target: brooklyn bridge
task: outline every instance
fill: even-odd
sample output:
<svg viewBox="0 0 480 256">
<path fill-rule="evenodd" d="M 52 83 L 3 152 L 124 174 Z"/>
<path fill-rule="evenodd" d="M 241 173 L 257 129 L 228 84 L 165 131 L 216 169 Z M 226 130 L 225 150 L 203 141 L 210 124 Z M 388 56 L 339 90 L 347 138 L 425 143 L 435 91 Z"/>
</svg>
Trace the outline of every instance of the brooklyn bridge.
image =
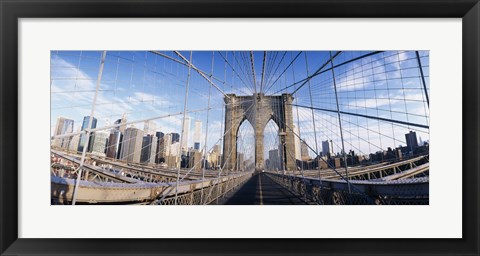
<svg viewBox="0 0 480 256">
<path fill-rule="evenodd" d="M 334 205 L 374 204 L 378 205 L 429 204 L 429 51 L 408 51 L 51 51 L 51 204 L 234 205 Z"/>
</svg>

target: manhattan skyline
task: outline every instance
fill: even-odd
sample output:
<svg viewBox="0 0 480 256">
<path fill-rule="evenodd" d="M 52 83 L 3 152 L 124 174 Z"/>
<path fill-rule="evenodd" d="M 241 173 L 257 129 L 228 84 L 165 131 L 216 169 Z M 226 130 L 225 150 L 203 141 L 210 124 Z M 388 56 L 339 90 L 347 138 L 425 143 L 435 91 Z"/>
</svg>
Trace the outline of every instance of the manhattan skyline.
<svg viewBox="0 0 480 256">
<path fill-rule="evenodd" d="M 98 119 L 98 128 L 110 124 L 125 114 L 128 120 L 136 120 L 182 112 L 185 95 L 185 87 L 188 70 L 185 66 L 148 51 L 108 51 L 100 87 L 94 116 Z M 417 69 L 413 52 L 393 51 L 374 55 L 359 62 L 353 62 L 339 68 L 337 82 L 340 105 L 348 111 L 404 120 L 413 123 L 429 124 L 428 112 Z M 83 117 L 89 115 L 99 68 L 101 52 L 85 51 L 51 51 L 51 97 L 52 106 L 51 131 L 54 135 L 56 117 L 61 116 L 74 120 L 73 132 L 79 130 Z M 253 59 L 258 61 L 253 69 L 257 73 L 255 81 L 240 74 L 250 74 L 245 65 L 246 52 L 193 51 L 192 63 L 200 69 L 213 75 L 212 81 L 227 92 L 249 96 L 253 91 L 249 84 L 260 83 L 262 51 L 253 51 Z M 299 52 L 269 52 L 271 65 L 266 66 L 271 75 L 265 79 L 268 92 L 278 94 L 295 90 L 303 79 L 314 72 L 329 56 L 329 51 Z M 344 126 L 351 127 L 344 137 L 349 137 L 346 148 L 366 155 L 390 147 L 406 146 L 404 136 L 412 127 L 404 127 L 353 117 L 345 117 Z M 189 79 L 188 110 L 207 109 L 210 93 L 210 105 L 207 150 L 213 147 L 223 135 L 222 127 L 223 95 L 217 90 L 211 89 L 209 82 L 193 71 Z M 312 147 L 321 151 L 320 141 L 334 140 L 334 152 L 340 152 L 339 134 L 335 130 L 335 114 L 315 112 L 317 123 L 314 128 L 310 109 L 298 108 L 294 110 L 295 126 L 300 126 L 301 137 Z M 325 73 L 325 77 L 318 76 L 309 81 L 315 106 L 332 109 L 335 105 L 328 84 L 333 79 Z M 160 119 L 153 120 L 158 130 L 167 133 L 181 133 L 182 115 Z M 189 114 L 190 120 L 198 120 L 202 122 L 200 141 L 203 147 L 207 122 L 205 110 Z M 276 124 L 269 124 L 264 132 L 270 137 L 264 152 L 276 148 Z M 309 91 L 305 87 L 296 94 L 296 105 L 310 105 Z M 245 121 L 239 133 L 247 141 L 253 137 L 253 131 Z M 428 89 L 428 51 L 420 51 Z M 339 62 L 359 56 L 367 52 L 345 52 L 337 58 Z M 423 140 L 428 141 L 428 130 L 415 128 Z M 251 143 L 239 143 L 245 154 L 252 150 Z M 193 132 L 190 127 L 187 146 L 194 147 Z M 171 52 L 161 52 L 173 59 L 179 59 Z M 133 124 L 139 129 L 143 129 L 143 123 Z M 182 55 L 189 57 L 190 52 L 180 51 Z M 314 129 L 317 129 L 317 141 L 315 144 Z M 368 141 L 362 141 L 359 137 L 368 137 Z M 315 157 L 314 151 L 309 150 L 310 156 Z"/>
<path fill-rule="evenodd" d="M 110 51 L 51 51 L 51 204 L 130 204 L 175 205 L 224 204 L 228 205 L 275 204 L 429 204 L 430 112 L 429 51 L 406 50 L 390 51 Z"/>
</svg>

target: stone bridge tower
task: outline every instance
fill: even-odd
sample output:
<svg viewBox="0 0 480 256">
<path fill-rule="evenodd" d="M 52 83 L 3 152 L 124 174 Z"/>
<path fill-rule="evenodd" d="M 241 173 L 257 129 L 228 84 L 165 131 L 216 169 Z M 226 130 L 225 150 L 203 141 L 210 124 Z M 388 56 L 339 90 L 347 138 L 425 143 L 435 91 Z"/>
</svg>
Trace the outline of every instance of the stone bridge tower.
<svg viewBox="0 0 480 256">
<path fill-rule="evenodd" d="M 258 171 L 264 169 L 264 129 L 271 118 L 279 127 L 280 143 L 280 151 L 283 157 L 281 157 L 286 170 L 294 170 L 296 166 L 294 141 L 292 107 L 293 96 L 290 94 L 284 94 L 276 96 L 266 96 L 263 94 L 259 93 L 251 96 L 237 96 L 234 94 L 229 94 L 224 99 L 226 104 L 225 121 L 225 131 L 223 149 L 223 163 L 225 163 L 225 168 L 230 169 L 236 169 L 237 157 L 237 141 L 239 128 L 244 121 L 248 121 L 252 125 L 255 135 L 255 169 Z"/>
</svg>

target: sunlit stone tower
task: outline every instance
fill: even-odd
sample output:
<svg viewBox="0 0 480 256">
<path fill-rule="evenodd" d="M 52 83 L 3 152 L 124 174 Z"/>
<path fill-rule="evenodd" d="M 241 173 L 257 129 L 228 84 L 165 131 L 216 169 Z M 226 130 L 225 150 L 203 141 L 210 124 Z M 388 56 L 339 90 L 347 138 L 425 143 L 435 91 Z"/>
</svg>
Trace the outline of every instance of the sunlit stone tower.
<svg viewBox="0 0 480 256">
<path fill-rule="evenodd" d="M 276 96 L 266 96 L 261 93 L 250 96 L 237 96 L 234 94 L 229 94 L 224 99 L 226 104 L 225 121 L 225 130 L 223 152 L 223 160 L 227 169 L 235 169 L 237 160 L 237 135 L 240 125 L 246 120 L 251 124 L 255 132 L 255 169 L 259 171 L 264 169 L 264 128 L 271 118 L 279 127 L 280 145 L 282 153 L 281 160 L 284 163 L 287 170 L 291 170 L 295 169 L 295 152 L 293 126 L 292 106 L 293 96 L 290 94 L 284 94 Z"/>
</svg>

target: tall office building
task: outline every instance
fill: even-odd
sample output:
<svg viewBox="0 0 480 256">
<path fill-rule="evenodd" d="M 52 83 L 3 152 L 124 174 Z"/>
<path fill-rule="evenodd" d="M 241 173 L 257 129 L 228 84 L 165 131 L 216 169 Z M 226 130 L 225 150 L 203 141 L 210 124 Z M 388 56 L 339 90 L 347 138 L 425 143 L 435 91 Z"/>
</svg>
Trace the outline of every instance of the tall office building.
<svg viewBox="0 0 480 256">
<path fill-rule="evenodd" d="M 110 133 L 107 131 L 97 131 L 93 133 L 92 138 L 92 145 L 91 150 L 92 154 L 100 155 L 101 156 L 105 156 L 105 152 L 108 138 L 109 138 Z"/>
<path fill-rule="evenodd" d="M 301 155 L 302 161 L 307 161 L 311 159 L 311 158 L 308 151 L 309 151 L 309 149 L 307 145 L 303 140 L 301 143 Z"/>
<path fill-rule="evenodd" d="M 87 138 L 85 133 L 82 133 L 80 137 L 80 141 L 78 146 L 78 150 L 76 151 L 83 152 L 84 146 L 86 144 Z M 90 118 L 90 116 L 85 116 L 83 120 L 82 126 L 81 130 L 84 131 L 88 126 Z M 96 127 L 97 123 L 97 119 L 94 117 L 92 117 L 92 122 L 90 128 L 91 129 L 97 128 Z M 92 142 L 92 134 L 90 134 L 89 141 L 89 146 L 87 150 L 88 151 L 90 152 L 92 147 L 91 148 Z"/>
<path fill-rule="evenodd" d="M 274 150 L 269 150 L 269 168 L 272 170 L 280 170 L 281 168 L 281 158 L 280 153 L 278 149 L 272 149 Z"/>
<path fill-rule="evenodd" d="M 82 128 L 80 129 L 84 130 L 88 127 L 89 119 L 90 121 L 90 116 L 85 116 L 82 123 Z M 91 127 L 92 129 L 96 128 L 97 123 L 97 119 L 94 117 L 92 117 L 92 122 Z"/>
<path fill-rule="evenodd" d="M 155 136 L 158 138 L 156 139 L 163 138 L 165 134 L 163 132 L 157 131 L 155 134 Z"/>
<path fill-rule="evenodd" d="M 156 132 L 157 142 L 157 144 L 155 152 L 155 157 L 154 161 L 155 163 L 159 163 L 164 162 L 160 160 L 164 160 L 165 155 L 163 154 L 162 156 L 162 154 L 164 151 L 164 144 L 165 146 L 164 138 L 165 134 L 162 132 Z"/>
<path fill-rule="evenodd" d="M 331 140 L 325 140 L 327 141 L 322 141 L 322 152 L 323 156 L 328 156 L 328 153 L 331 156 L 333 156 L 333 141 Z"/>
<path fill-rule="evenodd" d="M 180 135 L 177 133 L 171 133 L 171 143 L 180 142 Z"/>
<path fill-rule="evenodd" d="M 220 157 L 221 159 L 220 149 L 220 145 L 216 144 L 218 145 L 214 145 L 213 149 L 209 153 L 207 156 L 208 162 L 210 163 L 211 167 L 215 168 L 220 164 L 219 159 Z"/>
<path fill-rule="evenodd" d="M 142 163 L 153 163 L 155 162 L 155 158 L 157 146 L 157 137 L 153 135 L 147 135 L 143 137 L 143 138 L 140 161 Z"/>
<path fill-rule="evenodd" d="M 117 119 L 114 123 L 116 125 L 120 125 L 114 129 L 121 131 L 120 132 L 123 134 L 125 133 L 126 127 L 127 118 L 126 120 L 126 114 L 123 114 L 121 119 Z"/>
<path fill-rule="evenodd" d="M 144 122 L 144 135 L 155 135 L 156 133 L 156 124 L 153 120 L 149 120 Z"/>
<path fill-rule="evenodd" d="M 190 117 L 186 117 L 185 120 L 183 127 L 183 138 L 179 138 L 181 139 L 181 152 L 188 152 L 189 137 L 189 133 L 191 124 L 191 119 Z"/>
<path fill-rule="evenodd" d="M 125 133 L 123 139 L 121 151 L 121 159 L 128 162 L 133 162 L 140 163 L 141 150 L 143 141 L 143 131 L 134 127 L 130 127 L 125 130 Z"/>
<path fill-rule="evenodd" d="M 299 136 L 300 135 L 299 130 L 299 128 L 294 125 L 293 129 L 295 134 L 296 134 L 294 138 L 295 152 L 295 158 L 299 160 L 301 160 L 301 144 Z"/>
<path fill-rule="evenodd" d="M 202 123 L 200 120 L 196 120 L 194 126 L 194 135 L 193 139 L 194 147 L 195 150 L 200 150 L 200 144 L 202 129 Z"/>
<path fill-rule="evenodd" d="M 202 169 L 202 155 L 199 151 L 192 149 L 188 152 L 188 156 L 187 168 L 193 168 L 194 170 L 198 170 Z"/>
<path fill-rule="evenodd" d="M 78 135 L 75 135 L 70 138 L 70 142 L 69 145 L 68 150 L 71 151 L 77 152 L 80 138 L 80 134 L 76 134 Z"/>
<path fill-rule="evenodd" d="M 213 152 L 217 153 L 215 154 L 220 154 L 220 146 L 221 145 L 217 144 L 213 146 L 212 151 Z"/>
<path fill-rule="evenodd" d="M 58 117 L 57 120 L 54 135 L 61 135 L 71 133 L 73 132 L 74 120 L 63 117 Z M 70 138 L 54 138 L 52 147 L 53 146 L 61 148 L 68 149 Z"/>
<path fill-rule="evenodd" d="M 178 142 L 174 142 L 176 143 L 172 143 L 169 148 L 169 155 L 171 156 L 180 157 L 182 152 L 181 153 L 180 143 Z"/>
<path fill-rule="evenodd" d="M 175 157 L 171 155 L 172 141 L 172 135 L 173 134 L 169 133 L 164 135 L 163 140 L 163 144 L 159 149 L 159 163 L 163 163 L 162 162 L 166 164 L 170 167 L 176 167 L 176 157 Z"/>
<path fill-rule="evenodd" d="M 115 128 L 110 131 L 107 148 L 106 151 L 106 156 L 110 158 L 117 159 L 121 159 L 121 152 L 123 137 L 125 133 L 127 120 L 126 118 L 126 114 L 124 113 L 121 118 L 116 120 L 113 124 L 117 125 Z"/>
<path fill-rule="evenodd" d="M 110 131 L 106 153 L 106 156 L 109 158 L 117 159 L 120 157 L 121 145 L 122 140 L 123 136 L 120 130 L 114 129 Z"/>
<path fill-rule="evenodd" d="M 238 153 L 237 156 L 237 170 L 243 170 L 245 169 L 245 165 L 244 154 L 242 153 Z"/>
<path fill-rule="evenodd" d="M 75 136 L 70 137 L 70 141 L 68 150 L 71 151 L 77 152 L 80 138 L 80 134 L 73 135 Z M 80 132 L 81 127 L 78 127 L 77 133 L 78 132 Z"/>
<path fill-rule="evenodd" d="M 170 154 L 170 148 L 172 144 L 172 134 L 170 133 L 168 133 L 162 136 L 164 137 L 158 140 L 161 142 L 158 144 L 157 145 L 158 148 L 157 153 L 157 163 L 161 163 L 162 161 L 165 162 L 165 157 L 169 156 Z"/>
<path fill-rule="evenodd" d="M 416 132 L 410 131 L 409 133 L 405 134 L 406 142 L 407 142 L 407 146 L 408 150 L 412 152 L 413 154 L 414 149 L 418 147 L 418 143 L 417 139 Z"/>
</svg>

